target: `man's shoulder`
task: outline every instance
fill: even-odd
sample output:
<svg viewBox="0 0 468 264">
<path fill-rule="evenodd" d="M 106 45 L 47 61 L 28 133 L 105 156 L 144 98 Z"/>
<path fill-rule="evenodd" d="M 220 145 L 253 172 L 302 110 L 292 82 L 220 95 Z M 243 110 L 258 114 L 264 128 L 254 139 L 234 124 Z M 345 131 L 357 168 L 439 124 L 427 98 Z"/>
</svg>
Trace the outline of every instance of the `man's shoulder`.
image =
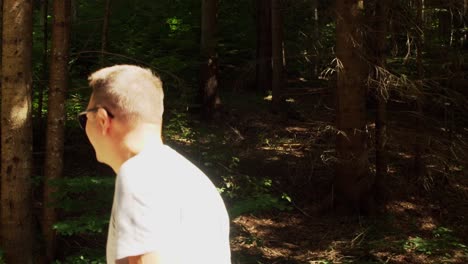
<svg viewBox="0 0 468 264">
<path fill-rule="evenodd" d="M 197 173 L 201 173 L 198 167 L 194 164 L 182 154 L 168 145 L 164 145 L 164 146 L 154 150 L 152 153 L 150 152 L 147 154 L 145 160 L 150 163 L 159 165 L 162 168 L 167 168 L 166 173 L 172 171 L 183 171 Z"/>
<path fill-rule="evenodd" d="M 137 180 L 137 178 L 148 179 L 147 177 L 165 179 L 169 178 L 174 179 L 185 178 L 185 176 L 194 175 L 205 175 L 202 171 L 190 161 L 181 154 L 169 146 L 165 145 L 161 145 L 156 147 L 147 148 L 131 159 L 124 164 L 119 172 L 119 176 L 123 178 L 132 178 L 132 180 Z"/>
</svg>

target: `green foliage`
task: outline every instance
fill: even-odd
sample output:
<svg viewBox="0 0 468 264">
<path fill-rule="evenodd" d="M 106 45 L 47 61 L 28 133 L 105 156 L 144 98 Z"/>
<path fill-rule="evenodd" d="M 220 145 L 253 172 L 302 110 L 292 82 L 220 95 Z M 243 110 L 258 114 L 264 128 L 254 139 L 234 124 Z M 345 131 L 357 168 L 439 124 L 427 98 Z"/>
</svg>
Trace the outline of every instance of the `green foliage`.
<svg viewBox="0 0 468 264">
<path fill-rule="evenodd" d="M 59 191 L 54 194 L 55 202 L 53 206 L 62 210 L 67 215 L 63 220 L 55 224 L 53 228 L 61 235 L 66 236 L 88 234 L 86 235 L 103 233 L 107 229 L 110 207 L 112 200 L 114 177 L 80 177 L 78 178 L 67 178 L 58 180 L 52 183 L 56 185 Z M 92 197 L 93 201 L 91 204 L 88 197 Z"/>
<path fill-rule="evenodd" d="M 403 248 L 408 251 L 413 251 L 413 250 L 429 255 L 431 255 L 434 249 L 437 249 L 436 245 L 433 243 L 420 237 L 414 237 L 405 242 Z"/>
<path fill-rule="evenodd" d="M 82 94 L 78 93 L 73 93 L 75 94 L 71 94 L 69 98 L 67 99 L 65 107 L 66 107 L 66 115 L 67 113 L 66 119 L 73 122 L 68 122 L 70 123 L 77 127 L 78 126 L 78 122 L 76 122 L 77 114 L 84 110 L 85 110 L 86 106 L 84 103 L 87 99 L 84 98 Z"/>
<path fill-rule="evenodd" d="M 246 0 L 240 0 L 236 1 L 224 1 L 220 4 L 219 17 L 224 19 L 218 19 L 219 31 L 218 50 L 220 57 L 228 63 L 231 63 L 238 66 L 244 66 L 247 61 L 251 60 L 255 53 L 252 47 L 255 47 L 255 21 L 254 17 L 255 11 L 255 5 L 254 1 Z"/>
<path fill-rule="evenodd" d="M 108 223 L 108 219 L 101 216 L 88 216 L 84 215 L 75 219 L 70 219 L 66 220 L 56 223 L 53 227 L 57 232 L 59 234 L 65 236 L 69 236 L 83 234 L 97 233 L 101 233 L 106 230 Z"/>
<path fill-rule="evenodd" d="M 52 184 L 56 185 L 59 191 L 54 194 L 55 204 L 56 207 L 61 209 L 65 212 L 86 212 L 102 210 L 103 207 L 109 207 L 112 200 L 114 178 L 110 177 L 79 177 L 75 178 L 67 178 L 54 181 Z M 93 204 L 89 203 L 88 197 L 93 197 Z"/>
<path fill-rule="evenodd" d="M 169 55 L 161 57 L 157 57 L 151 61 L 151 64 L 157 69 L 163 69 L 159 71 L 163 74 L 164 74 L 164 72 L 174 73 L 180 72 L 184 70 L 186 70 L 189 65 L 185 59 L 182 56 L 174 54 L 176 55 Z"/>
<path fill-rule="evenodd" d="M 285 193 L 279 194 L 275 189 L 273 180 L 269 178 L 260 178 L 238 173 L 240 160 L 238 157 L 227 155 L 219 155 L 207 154 L 204 159 L 208 160 L 211 162 L 204 165 L 215 163 L 216 164 L 228 164 L 228 166 L 220 166 L 223 170 L 222 177 L 224 185 L 219 189 L 223 196 L 233 201 L 233 204 L 229 210 L 231 217 L 233 218 L 242 214 L 249 213 L 253 213 L 270 210 L 278 210 L 283 211 L 292 209 L 291 205 L 292 199 Z"/>
<path fill-rule="evenodd" d="M 287 73 L 296 76 L 299 74 L 307 78 L 311 77 L 311 61 L 318 58 L 317 62 L 328 63 L 334 56 L 331 50 L 335 45 L 335 25 L 332 21 L 333 19 L 325 12 L 320 12 L 319 29 L 315 28 L 315 22 L 313 18 L 314 11 L 311 1 L 292 1 L 288 3 L 284 1 L 283 9 L 284 23 L 284 35 L 285 49 L 287 52 Z M 326 49 L 330 49 L 327 53 Z"/>
<path fill-rule="evenodd" d="M 104 188 L 108 190 L 113 187 L 113 184 L 115 179 L 110 177 L 78 177 L 74 178 L 67 178 L 58 180 L 54 183 L 59 187 L 65 188 L 67 189 L 62 191 L 64 192 L 57 195 L 65 195 L 73 193 L 82 193 L 96 190 L 100 188 Z"/>
<path fill-rule="evenodd" d="M 166 20 L 166 22 L 169 26 L 170 30 L 171 30 L 172 34 L 179 34 L 190 31 L 191 30 L 191 26 L 190 25 L 183 22 L 183 19 L 175 17 L 171 17 Z M 171 35 L 169 36 L 173 36 L 175 35 Z"/>
<path fill-rule="evenodd" d="M 164 136 L 168 139 L 174 141 L 178 141 L 188 143 L 194 140 L 195 133 L 193 129 L 188 122 L 187 113 L 176 110 L 172 110 L 168 115 L 168 119 L 167 123 L 164 127 Z"/>
<path fill-rule="evenodd" d="M 104 256 L 99 256 L 95 254 L 88 255 L 84 254 L 80 254 L 68 257 L 63 261 L 55 261 L 54 264 L 106 264 L 106 261 Z"/>
<path fill-rule="evenodd" d="M 453 231 L 447 228 L 443 227 L 437 227 L 433 232 L 433 237 L 429 239 L 422 238 L 418 236 L 410 238 L 403 242 L 403 249 L 410 252 L 416 252 L 421 253 L 427 255 L 442 255 L 447 257 L 451 257 L 452 251 L 457 250 L 464 252 L 465 255 L 468 256 L 468 247 L 465 245 L 457 238 L 453 235 Z"/>
<path fill-rule="evenodd" d="M 256 213 L 269 210 L 274 210 L 274 209 L 282 211 L 291 210 L 292 208 L 287 198 L 278 198 L 268 193 L 259 193 L 261 194 L 256 194 L 252 197 L 237 202 L 228 210 L 231 218 L 234 218 L 240 215 L 248 213 Z M 286 195 L 282 197 L 287 197 Z"/>
<path fill-rule="evenodd" d="M 328 260 L 315 260 L 317 261 L 312 261 L 309 263 L 314 264 L 333 264 L 333 262 Z"/>
</svg>

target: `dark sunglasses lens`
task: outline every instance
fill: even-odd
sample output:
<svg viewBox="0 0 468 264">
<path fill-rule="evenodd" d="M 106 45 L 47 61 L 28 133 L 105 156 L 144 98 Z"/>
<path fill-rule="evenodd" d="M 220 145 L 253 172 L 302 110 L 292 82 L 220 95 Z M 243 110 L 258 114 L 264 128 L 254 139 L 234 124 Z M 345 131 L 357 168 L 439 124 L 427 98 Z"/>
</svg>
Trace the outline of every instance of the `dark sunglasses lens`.
<svg viewBox="0 0 468 264">
<path fill-rule="evenodd" d="M 87 118 L 87 117 L 86 113 L 84 113 L 80 115 L 79 114 L 78 119 L 79 123 L 81 128 L 84 129 L 86 128 Z"/>
</svg>

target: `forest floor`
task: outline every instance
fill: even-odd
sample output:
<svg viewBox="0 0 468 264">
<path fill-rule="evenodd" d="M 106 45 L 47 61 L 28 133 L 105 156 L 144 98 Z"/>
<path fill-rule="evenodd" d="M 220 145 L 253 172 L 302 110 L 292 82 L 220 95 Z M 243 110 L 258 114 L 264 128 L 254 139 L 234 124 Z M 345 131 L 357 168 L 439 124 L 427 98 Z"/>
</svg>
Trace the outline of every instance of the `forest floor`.
<svg viewBox="0 0 468 264">
<path fill-rule="evenodd" d="M 232 247 L 234 264 L 285 263 L 334 264 L 343 263 L 468 263 L 468 173 L 466 169 L 467 137 L 467 127 L 458 128 L 452 135 L 433 121 L 424 128 L 423 140 L 426 144 L 423 156 L 427 169 L 422 176 L 417 177 L 413 164 L 414 143 L 417 135 L 412 125 L 416 123 L 410 113 L 399 106 L 389 111 L 388 150 L 389 174 L 385 182 L 387 188 L 386 201 L 372 216 L 357 215 L 349 216 L 322 209 L 331 201 L 333 173 L 334 137 L 332 102 L 326 88 L 290 88 L 288 92 L 286 110 L 282 113 L 272 114 L 268 106 L 268 98 L 257 97 L 237 91 L 226 99 L 222 116 L 212 126 L 193 121 L 186 125 L 194 131 L 193 141 L 175 140 L 175 147 L 190 157 L 210 175 L 217 175 L 219 182 L 228 183 L 224 191 L 232 218 Z M 370 161 L 374 161 L 372 136 L 369 137 Z M 373 133 L 374 123 L 369 122 L 369 135 Z"/>
<path fill-rule="evenodd" d="M 240 91 L 223 95 L 223 113 L 211 124 L 200 122 L 198 118 L 176 106 L 166 108 L 165 140 L 207 173 L 222 192 L 232 219 L 231 241 L 233 264 L 290 263 L 326 264 L 353 263 L 371 264 L 384 263 L 394 264 L 415 263 L 468 263 L 468 175 L 466 163 L 468 130 L 466 124 L 449 131 L 443 127 L 447 122 L 429 122 L 422 135 L 412 127 L 415 122 L 410 112 L 399 106 L 389 108 L 388 121 L 388 148 L 389 172 L 386 181 L 386 202 L 370 216 L 359 215 L 349 216 L 331 210 L 334 155 L 334 114 L 332 96 L 327 88 L 306 88 L 293 84 L 287 93 L 287 103 L 284 112 L 273 114 L 269 107 L 269 98 Z M 422 176 L 417 177 L 413 165 L 414 141 L 418 136 L 423 138 L 425 145 L 423 158 L 427 169 Z M 369 136 L 369 156 L 371 165 L 374 160 L 373 136 Z M 81 160 L 73 157 L 67 167 L 74 168 L 73 162 Z M 369 121 L 369 135 L 373 134 L 374 124 Z M 85 155 L 93 155 L 89 147 Z M 97 173 L 106 174 L 96 166 Z"/>
</svg>

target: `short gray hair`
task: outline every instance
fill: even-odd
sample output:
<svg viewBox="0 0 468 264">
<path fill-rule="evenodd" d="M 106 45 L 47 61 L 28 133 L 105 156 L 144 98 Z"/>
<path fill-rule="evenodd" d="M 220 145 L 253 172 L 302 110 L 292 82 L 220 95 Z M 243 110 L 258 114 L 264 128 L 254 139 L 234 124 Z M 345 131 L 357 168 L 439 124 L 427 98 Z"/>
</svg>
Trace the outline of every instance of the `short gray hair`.
<svg viewBox="0 0 468 264">
<path fill-rule="evenodd" d="M 97 71 L 90 75 L 89 79 L 89 84 L 93 90 L 93 97 L 95 104 L 107 108 L 117 117 L 123 118 L 130 122 L 138 121 L 158 124 L 162 125 L 162 117 L 164 109 L 163 102 L 164 96 L 161 79 L 150 70 L 132 65 L 115 65 L 115 66 L 104 68 Z"/>
</svg>

